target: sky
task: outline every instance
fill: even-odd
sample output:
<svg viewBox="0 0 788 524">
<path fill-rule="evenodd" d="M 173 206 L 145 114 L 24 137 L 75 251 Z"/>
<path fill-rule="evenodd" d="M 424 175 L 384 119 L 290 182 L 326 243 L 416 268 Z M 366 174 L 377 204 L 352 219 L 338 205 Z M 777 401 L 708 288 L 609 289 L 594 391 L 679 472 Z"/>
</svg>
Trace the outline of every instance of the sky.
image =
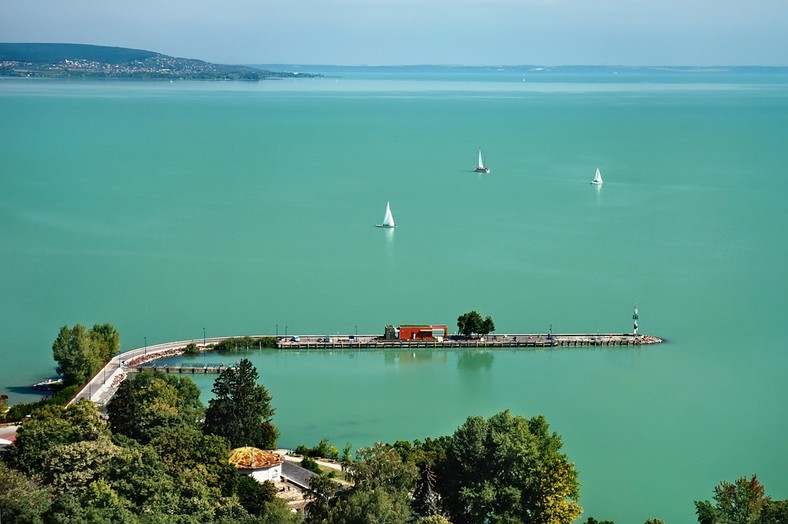
<svg viewBox="0 0 788 524">
<path fill-rule="evenodd" d="M 137 0 L 131 3 L 101 0 L 0 0 L 0 41 L 85 43 L 143 49 L 175 56 L 229 64 L 411 65 L 416 64 L 489 65 L 747 65 L 788 66 L 788 0 Z"/>
</svg>

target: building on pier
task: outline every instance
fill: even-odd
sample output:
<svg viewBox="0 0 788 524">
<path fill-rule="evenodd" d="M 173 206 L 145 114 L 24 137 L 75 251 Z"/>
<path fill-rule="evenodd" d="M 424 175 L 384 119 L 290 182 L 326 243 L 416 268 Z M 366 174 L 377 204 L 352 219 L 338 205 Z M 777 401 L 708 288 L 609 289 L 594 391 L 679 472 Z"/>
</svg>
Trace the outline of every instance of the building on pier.
<svg viewBox="0 0 788 524">
<path fill-rule="evenodd" d="M 397 327 L 390 325 L 385 327 L 384 340 L 406 340 L 429 341 L 442 341 L 448 337 L 448 329 L 446 325 L 418 324 L 408 324 Z"/>
</svg>

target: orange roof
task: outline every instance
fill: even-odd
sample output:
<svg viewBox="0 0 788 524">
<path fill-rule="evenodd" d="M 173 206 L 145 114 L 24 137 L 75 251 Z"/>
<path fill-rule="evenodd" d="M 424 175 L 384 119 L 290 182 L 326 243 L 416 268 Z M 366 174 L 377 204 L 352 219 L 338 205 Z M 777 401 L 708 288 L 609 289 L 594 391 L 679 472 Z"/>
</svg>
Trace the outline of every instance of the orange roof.
<svg viewBox="0 0 788 524">
<path fill-rule="evenodd" d="M 261 469 L 275 466 L 284 462 L 284 457 L 276 453 L 252 447 L 243 447 L 232 450 L 228 461 L 239 469 Z"/>
</svg>

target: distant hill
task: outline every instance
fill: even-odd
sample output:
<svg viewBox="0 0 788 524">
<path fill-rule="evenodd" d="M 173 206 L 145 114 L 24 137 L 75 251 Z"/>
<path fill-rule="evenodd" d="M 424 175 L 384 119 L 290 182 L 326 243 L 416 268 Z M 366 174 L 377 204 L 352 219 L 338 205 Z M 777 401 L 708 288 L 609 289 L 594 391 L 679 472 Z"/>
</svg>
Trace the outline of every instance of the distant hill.
<svg viewBox="0 0 788 524">
<path fill-rule="evenodd" d="M 0 43 L 0 76 L 62 78 L 91 78 L 172 79 L 257 80 L 294 77 L 311 77 L 320 75 L 299 74 L 269 71 L 252 67 L 215 64 L 198 60 L 173 57 L 149 51 L 126 48 L 80 44 L 38 43 Z"/>
</svg>

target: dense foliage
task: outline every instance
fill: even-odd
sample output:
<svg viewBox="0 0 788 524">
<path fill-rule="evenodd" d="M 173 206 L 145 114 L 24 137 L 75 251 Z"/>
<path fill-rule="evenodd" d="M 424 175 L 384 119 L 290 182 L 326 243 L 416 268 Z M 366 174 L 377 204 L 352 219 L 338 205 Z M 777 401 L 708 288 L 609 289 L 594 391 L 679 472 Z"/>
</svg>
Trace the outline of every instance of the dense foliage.
<svg viewBox="0 0 788 524">
<path fill-rule="evenodd" d="M 236 337 L 225 339 L 214 345 L 213 349 L 220 352 L 237 351 L 252 349 L 272 348 L 276 347 L 276 337 L 266 337 L 254 338 L 247 336 L 243 337 Z"/>
<path fill-rule="evenodd" d="M 206 433 L 221 436 L 227 439 L 233 447 L 252 446 L 264 449 L 275 449 L 279 430 L 271 423 L 275 410 L 271 405 L 272 398 L 265 386 L 257 384 L 258 374 L 251 362 L 247 359 L 242 359 L 237 366 L 225 369 L 216 380 L 213 388 L 214 398 L 210 400 L 205 415 L 204 429 Z"/>
<path fill-rule="evenodd" d="M 120 347 L 119 340 L 119 335 L 116 329 L 109 324 L 96 324 L 89 330 L 80 324 L 76 324 L 72 329 L 67 326 L 61 327 L 60 331 L 52 346 L 54 359 L 57 363 L 57 373 L 63 376 L 65 385 L 84 384 L 106 363 L 117 353 Z"/>
<path fill-rule="evenodd" d="M 459 333 L 466 337 L 469 337 L 474 334 L 482 335 L 486 335 L 495 330 L 495 326 L 492 317 L 488 316 L 483 319 L 481 315 L 474 310 L 473 310 L 459 316 L 457 322 L 458 329 Z"/>
<path fill-rule="evenodd" d="M 199 391 L 188 378 L 177 378 L 157 372 L 147 371 L 126 382 L 108 408 L 109 422 L 90 401 L 84 399 L 67 408 L 49 405 L 37 409 L 18 430 L 16 443 L 9 448 L 5 464 L 0 465 L 0 522 L 104 523 L 116 522 L 143 523 L 300 523 L 300 516 L 291 512 L 285 501 L 276 498 L 272 485 L 260 485 L 241 476 L 229 462 L 230 444 L 224 437 L 203 433 L 201 423 L 202 406 L 199 402 Z"/>
<path fill-rule="evenodd" d="M 392 445 L 379 444 L 359 450 L 354 461 L 347 466 L 353 487 L 341 490 L 325 478 L 313 479 L 316 495 L 307 507 L 307 522 L 335 523 L 356 522 L 411 522 L 416 518 L 472 524 L 493 522 L 562 524 L 572 522 L 583 512 L 578 504 L 579 486 L 575 469 L 560 450 L 562 445 L 559 435 L 549 432 L 544 417 L 524 418 L 504 411 L 488 419 L 472 416 L 450 436 L 413 442 L 399 441 Z M 375 516 L 364 521 L 360 515 Z"/>
<path fill-rule="evenodd" d="M 713 503 L 709 501 L 695 501 L 696 513 L 700 524 L 727 524 L 731 523 L 754 524 L 783 524 L 788 522 L 788 500 L 773 501 L 770 497 L 765 495 L 765 489 L 754 474 L 751 478 L 742 477 L 731 483 L 723 481 L 714 488 Z"/>
<path fill-rule="evenodd" d="M 127 436 L 145 444 L 173 427 L 186 426 L 197 429 L 205 411 L 200 400 L 200 389 L 187 377 L 179 377 L 152 370 L 145 370 L 130 380 L 123 381 L 107 407 L 107 411 L 113 432 Z"/>
</svg>

